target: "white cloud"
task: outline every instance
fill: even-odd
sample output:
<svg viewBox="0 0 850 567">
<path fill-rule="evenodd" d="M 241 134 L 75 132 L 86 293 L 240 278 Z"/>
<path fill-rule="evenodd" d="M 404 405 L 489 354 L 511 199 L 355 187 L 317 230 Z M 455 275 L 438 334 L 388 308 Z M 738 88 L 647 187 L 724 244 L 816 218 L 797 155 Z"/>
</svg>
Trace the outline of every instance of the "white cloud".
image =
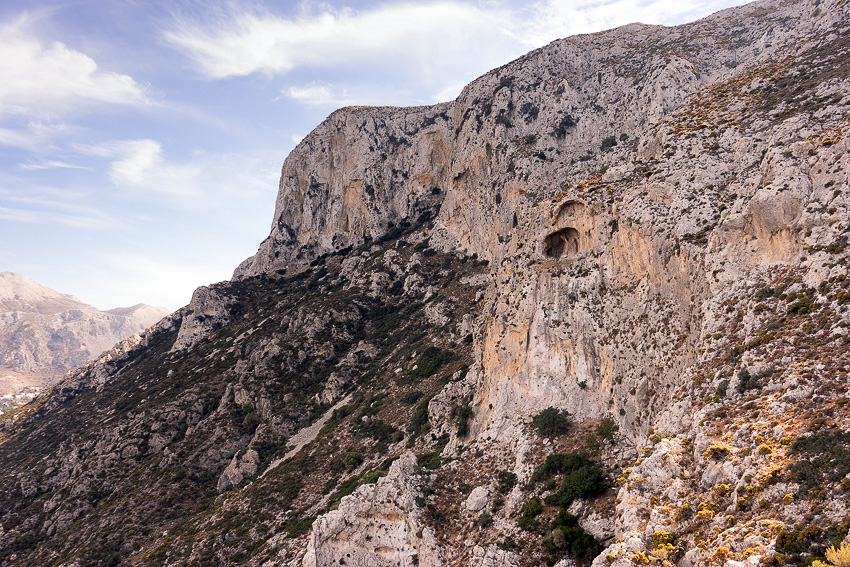
<svg viewBox="0 0 850 567">
<path fill-rule="evenodd" d="M 362 101 L 358 101 L 354 98 L 349 96 L 345 89 L 340 93 L 335 93 L 332 86 L 313 82 L 303 86 L 290 86 L 281 91 L 281 94 L 299 103 L 312 106 L 345 106 L 355 104 Z"/>
<path fill-rule="evenodd" d="M 38 160 L 19 164 L 19 169 L 27 171 L 36 171 L 54 169 L 82 169 L 80 170 L 92 169 L 88 167 L 65 162 L 56 160 Z"/>
<path fill-rule="evenodd" d="M 145 87 L 127 75 L 101 69 L 93 58 L 58 41 L 44 41 L 30 30 L 30 21 L 25 15 L 17 20 L 0 24 L 0 144 L 29 150 L 42 150 L 58 137 L 75 129 L 61 121 L 64 117 L 80 114 L 105 105 L 118 106 L 144 106 L 151 103 Z"/>
<path fill-rule="evenodd" d="M 151 178 L 161 172 L 163 167 L 163 151 L 160 143 L 150 139 L 123 141 L 115 146 L 116 151 L 121 157 L 111 163 L 109 174 L 111 180 L 118 186 L 140 186 L 151 180 Z"/>
<path fill-rule="evenodd" d="M 36 120 L 9 120 L 16 123 L 8 125 L 14 127 L 0 127 L 0 145 L 8 146 L 33 151 L 40 151 L 50 147 L 52 140 L 59 136 L 72 133 L 77 129 L 72 126 L 59 122 Z M 0 120 L 4 119 L 0 115 Z"/>
<path fill-rule="evenodd" d="M 386 5 L 362 11 L 349 9 L 335 10 L 324 5 L 322 11 L 287 19 L 266 13 L 220 12 L 203 22 L 181 19 L 165 38 L 192 59 L 204 75 L 215 79 L 259 73 L 274 74 L 285 73 L 299 66 L 329 68 L 356 62 L 404 63 L 405 73 L 431 75 L 436 71 L 468 66 L 473 62 L 479 67 L 501 61 L 505 54 L 504 43 L 507 36 L 502 29 L 509 14 L 496 10 L 484 11 L 475 6 L 458 2 L 446 1 L 417 4 L 409 3 Z"/>
<path fill-rule="evenodd" d="M 302 9 L 302 14 L 289 18 L 227 4 L 229 8 L 207 14 L 207 20 L 181 18 L 166 35 L 167 41 L 194 61 L 201 74 L 214 79 L 255 74 L 278 75 L 305 68 L 315 73 L 330 69 L 345 74 L 355 69 L 361 81 L 341 93 L 324 83 L 290 86 L 281 92 L 298 103 L 316 106 L 375 103 L 395 104 L 397 95 L 387 93 L 405 91 L 405 104 L 455 99 L 463 86 L 476 76 L 555 39 L 579 33 L 589 33 L 638 21 L 661 24 L 675 24 L 694 19 L 731 5 L 742 4 L 744 0 L 555 0 L 545 0 L 513 7 L 501 2 L 466 3 L 460 0 L 449 0 L 423 3 L 393 3 L 361 10 L 334 8 L 322 3 L 319 10 Z M 380 93 L 380 100 L 362 96 L 366 91 Z"/>
<path fill-rule="evenodd" d="M 196 198 L 202 193 L 202 185 L 200 181 L 205 164 L 211 157 L 207 156 L 181 163 L 167 161 L 161 143 L 152 139 L 114 141 L 92 145 L 76 145 L 75 149 L 85 155 L 102 157 L 111 159 L 108 170 L 109 179 L 116 187 L 142 194 L 160 194 L 177 201 Z"/>
<path fill-rule="evenodd" d="M 50 227 L 58 225 L 79 229 L 94 230 L 115 230 L 123 228 L 122 224 L 109 214 L 85 203 L 85 197 L 78 192 L 69 190 L 27 185 L 24 180 L 17 180 L 13 177 L 4 176 L 0 182 L 0 219 L 7 221 L 31 224 L 42 224 Z M 15 189 L 7 189 L 8 185 Z"/>
<path fill-rule="evenodd" d="M 27 30 L 29 21 L 23 17 L 16 21 L 0 25 L 0 96 L 0 116 L 50 117 L 78 109 L 82 106 L 105 103 L 123 105 L 140 105 L 150 103 L 145 89 L 130 76 L 99 69 L 97 64 L 92 58 L 57 41 L 46 43 Z"/>
<path fill-rule="evenodd" d="M 119 228 L 120 224 L 110 217 L 92 209 L 84 209 L 74 212 L 51 211 L 9 207 L 0 206 L 0 219 L 12 222 L 43 224 L 48 226 L 59 225 L 80 229 L 100 230 L 105 229 L 113 230 Z"/>
<path fill-rule="evenodd" d="M 249 155 L 209 153 L 202 151 L 189 151 L 190 157 L 182 159 L 168 156 L 160 141 L 150 139 L 121 140 L 92 145 L 78 145 L 74 148 L 81 154 L 109 159 L 108 176 L 111 183 L 135 199 L 149 200 L 154 196 L 179 209 L 206 210 L 227 206 L 235 197 L 244 200 L 267 193 L 276 194 L 280 163 L 283 159 L 279 152 L 257 151 Z"/>
<path fill-rule="evenodd" d="M 513 19 L 514 24 L 508 28 L 516 39 L 530 46 L 541 46 L 557 39 L 580 33 L 590 33 L 637 22 L 650 24 L 673 25 L 691 21 L 730 6 L 744 4 L 745 0 L 578 0 L 570 2 L 559 0 L 545 0 L 532 4 Z"/>
</svg>

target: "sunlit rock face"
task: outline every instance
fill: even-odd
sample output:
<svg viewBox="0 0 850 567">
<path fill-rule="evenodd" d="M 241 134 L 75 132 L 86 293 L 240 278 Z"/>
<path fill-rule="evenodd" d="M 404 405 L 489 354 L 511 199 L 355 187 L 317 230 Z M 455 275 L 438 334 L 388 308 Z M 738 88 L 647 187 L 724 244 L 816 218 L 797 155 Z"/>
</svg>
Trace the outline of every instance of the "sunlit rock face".
<svg viewBox="0 0 850 567">
<path fill-rule="evenodd" d="M 850 303 L 848 181 L 850 166 L 850 2 L 762 1 L 673 28 L 638 25 L 556 41 L 471 82 L 454 102 L 415 108 L 344 108 L 330 115 L 285 160 L 270 236 L 228 281 L 198 289 L 189 305 L 68 376 L 49 393 L 2 421 L 0 435 L 0 561 L 11 565 L 125 562 L 140 565 L 466 565 L 494 567 L 554 564 L 758 567 L 813 557 L 846 533 Z"/>
<path fill-rule="evenodd" d="M 271 271 L 383 235 L 429 202 L 443 200 L 428 240 L 436 249 L 462 251 L 489 260 L 492 274 L 476 397 L 476 430 L 509 428 L 519 417 L 555 404 L 587 419 L 611 413 L 625 433 L 644 435 L 687 369 L 697 361 L 702 338 L 715 332 L 717 299 L 748 279 L 759 279 L 774 267 L 799 262 L 810 239 L 826 242 L 836 237 L 842 209 L 814 215 L 811 205 L 831 203 L 830 178 L 814 165 L 841 155 L 842 147 L 824 146 L 810 136 L 842 122 L 844 77 L 809 86 L 825 101 L 817 116 L 805 112 L 785 81 L 808 56 L 787 56 L 815 36 L 826 59 L 818 63 L 825 73 L 841 51 L 835 30 L 843 24 L 846 6 L 837 2 L 834 12 L 800 2 L 729 9 L 699 22 L 671 28 L 633 24 L 605 32 L 560 40 L 476 79 L 452 103 L 416 108 L 349 108 L 336 111 L 291 153 L 284 165 L 271 235 L 236 272 L 237 278 Z"/>
</svg>

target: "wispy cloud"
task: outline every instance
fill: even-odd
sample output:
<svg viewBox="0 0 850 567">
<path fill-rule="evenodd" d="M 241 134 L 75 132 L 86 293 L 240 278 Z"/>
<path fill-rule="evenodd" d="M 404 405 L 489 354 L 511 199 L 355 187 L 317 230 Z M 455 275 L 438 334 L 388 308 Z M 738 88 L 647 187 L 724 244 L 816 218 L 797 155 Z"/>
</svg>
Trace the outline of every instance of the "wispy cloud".
<svg viewBox="0 0 850 567">
<path fill-rule="evenodd" d="M 92 58 L 58 41 L 46 42 L 28 30 L 28 19 L 24 16 L 15 21 L 0 24 L 0 76 L 4 77 L 0 85 L 0 117 L 9 115 L 26 116 L 45 116 L 60 115 L 87 105 L 97 104 L 142 105 L 150 102 L 145 88 L 130 76 L 100 69 Z"/>
<path fill-rule="evenodd" d="M 505 57 L 520 52 L 503 28 L 509 17 L 509 12 L 492 8 L 487 10 L 462 2 L 444 1 L 440 2 L 391 4 L 359 11 L 351 9 L 335 9 L 323 3 L 319 11 L 304 11 L 296 17 L 285 18 L 265 12 L 250 11 L 230 5 L 228 10 L 210 13 L 204 20 L 179 18 L 172 29 L 165 34 L 166 40 L 192 60 L 203 75 L 215 79 L 260 73 L 270 75 L 284 74 L 298 67 L 330 69 L 350 65 L 366 65 L 369 73 L 390 69 L 418 82 L 434 80 L 445 75 L 468 74 L 471 69 L 482 70 L 503 61 Z"/>
<path fill-rule="evenodd" d="M 174 166 L 165 164 L 162 147 L 159 142 L 151 139 L 123 141 L 115 145 L 115 153 L 121 157 L 111 163 L 109 170 L 109 176 L 112 182 L 119 186 L 129 187 L 140 187 L 146 185 L 152 189 L 158 188 L 171 192 L 173 183 L 167 183 L 168 190 L 160 182 L 166 179 L 175 181 L 179 178 L 191 178 L 191 172 L 187 175 Z M 194 188 L 183 185 L 180 192 L 195 193 Z"/>
<path fill-rule="evenodd" d="M 5 177 L 0 184 L 0 218 L 5 221 L 52 226 L 59 225 L 76 229 L 97 230 L 123 230 L 123 225 L 109 213 L 87 204 L 85 198 L 80 192 L 37 186 L 29 186 L 22 182 L 17 182 L 12 178 Z M 3 187 L 11 183 L 16 189 Z"/>
<path fill-rule="evenodd" d="M 330 85 L 317 83 L 315 82 L 302 86 L 290 86 L 281 91 L 281 94 L 299 103 L 312 106 L 345 106 L 365 102 L 354 97 L 349 96 L 348 92 L 344 89 L 340 92 L 335 92 L 334 88 Z"/>
<path fill-rule="evenodd" d="M 51 225 L 60 225 L 72 228 L 97 230 L 108 229 L 117 229 L 120 225 L 115 219 L 94 211 L 87 213 L 77 214 L 54 211 L 25 209 L 21 208 L 12 208 L 0 206 L 0 219 L 7 221 Z"/>
<path fill-rule="evenodd" d="M 119 140 L 90 145 L 77 145 L 74 149 L 84 155 L 109 159 L 108 178 L 112 185 L 137 199 L 148 200 L 153 198 L 162 200 L 174 208 L 199 210 L 227 206 L 228 199 L 236 195 L 241 195 L 243 199 L 265 193 L 276 193 L 279 162 L 283 158 L 276 152 L 254 152 L 249 155 L 234 153 L 230 154 L 208 153 L 201 151 L 191 152 L 190 156 L 182 158 L 170 156 L 159 141 L 151 139 Z"/>
<path fill-rule="evenodd" d="M 19 169 L 26 171 L 36 171 L 54 169 L 76 169 L 87 170 L 91 168 L 85 166 L 54 160 L 38 160 L 19 164 Z"/>
<path fill-rule="evenodd" d="M 71 134 L 77 129 L 73 126 L 59 121 L 48 121 L 37 119 L 28 119 L 21 117 L 4 117 L 0 114 L 0 145 L 32 151 L 40 151 L 50 147 L 53 140 L 60 136 Z M 5 122 L 5 126 L 1 125 Z"/>
<path fill-rule="evenodd" d="M 75 130 L 65 122 L 66 118 L 101 109 L 104 105 L 118 107 L 141 107 L 151 104 L 147 88 L 128 75 L 102 69 L 93 58 L 61 42 L 41 39 L 32 29 L 32 17 L 25 15 L 13 21 L 0 23 L 0 114 L 0 145 L 30 150 L 40 150 L 50 146 L 57 137 Z"/>
<path fill-rule="evenodd" d="M 303 8 L 297 16 L 285 17 L 233 3 L 222 9 L 207 11 L 203 17 L 178 17 L 165 37 L 170 44 L 190 58 L 205 77 L 217 79 L 255 74 L 282 75 L 297 69 L 336 70 L 358 69 L 365 85 L 379 75 L 384 93 L 390 84 L 430 96 L 428 101 L 453 99 L 474 76 L 555 39 L 579 33 L 588 33 L 634 22 L 673 24 L 696 18 L 745 0 L 685 0 L 673 3 L 668 0 L 544 0 L 512 7 L 504 2 L 483 2 L 475 4 L 456 0 L 421 3 L 394 3 L 358 10 L 336 9 L 323 2 L 318 9 Z M 344 105 L 364 98 L 336 91 L 327 84 L 316 83 L 287 87 L 282 94 L 304 105 Z"/>
<path fill-rule="evenodd" d="M 161 142 L 151 139 L 113 141 L 91 145 L 76 145 L 76 149 L 83 154 L 111 159 L 108 169 L 109 180 L 118 188 L 139 192 L 143 194 L 158 193 L 176 200 L 197 197 L 202 192 L 198 182 L 203 170 L 202 165 L 196 160 L 191 160 L 181 163 L 167 162 Z"/>
<path fill-rule="evenodd" d="M 744 4 L 745 0 L 680 0 L 673 2 L 665 0 L 576 0 L 569 2 L 558 0 L 544 0 L 532 4 L 514 14 L 511 24 L 504 28 L 518 41 L 530 46 L 542 46 L 554 40 L 576 34 L 599 31 L 637 22 L 651 24 L 672 25 L 694 20 L 735 4 Z"/>
</svg>

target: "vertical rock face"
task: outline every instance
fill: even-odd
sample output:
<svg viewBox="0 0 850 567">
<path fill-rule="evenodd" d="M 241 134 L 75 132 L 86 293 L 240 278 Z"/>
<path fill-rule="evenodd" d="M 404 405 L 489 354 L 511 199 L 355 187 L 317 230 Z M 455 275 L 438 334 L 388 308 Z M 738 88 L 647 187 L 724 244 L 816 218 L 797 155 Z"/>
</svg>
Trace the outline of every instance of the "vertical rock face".
<svg viewBox="0 0 850 567">
<path fill-rule="evenodd" d="M 299 144 L 284 164 L 271 234 L 229 281 L 197 290 L 190 304 L 143 335 L 69 376 L 44 398 L 1 422 L 0 463 L 0 563 L 59 565 L 85 559 L 143 565 L 520 565 L 591 563 L 597 567 L 801 564 L 847 533 L 850 336 L 850 201 L 850 2 L 767 0 L 674 28 L 635 25 L 554 42 L 475 80 L 453 102 L 420 108 L 350 108 L 337 111 Z"/>
<path fill-rule="evenodd" d="M 255 256 L 245 261 L 236 271 L 237 276 L 254 275 L 313 258 L 320 254 L 363 243 L 364 238 L 377 238 L 404 219 L 418 217 L 445 190 L 451 168 L 452 151 L 451 114 L 454 104 L 448 103 L 429 107 L 407 108 L 349 108 L 335 112 L 301 142 L 287 158 L 283 166 L 272 231 Z"/>
<path fill-rule="evenodd" d="M 827 43 L 845 19 L 846 6 L 839 1 L 831 11 L 807 2 L 772 2 L 721 12 L 704 20 L 674 28 L 634 24 L 606 32 L 556 41 L 472 82 L 453 103 L 412 109 L 356 108 L 337 110 L 295 149 L 284 164 L 272 233 L 255 255 L 236 270 L 237 277 L 267 272 L 381 235 L 391 224 L 416 215 L 417 206 L 436 188 L 445 196 L 429 241 L 442 250 L 461 250 L 490 260 L 494 277 L 482 349 L 483 382 L 478 387 L 476 428 L 502 430 L 522 416 L 556 404 L 586 419 L 611 413 L 625 431 L 643 434 L 686 368 L 694 363 L 712 287 L 720 278 L 800 259 L 804 245 L 801 234 L 809 228 L 803 210 L 816 198 L 808 164 L 788 159 L 783 138 L 799 125 L 783 124 L 780 107 L 789 115 L 795 102 L 778 99 L 773 74 L 787 68 L 812 37 Z M 744 106 L 734 112 L 732 91 Z"/>
</svg>

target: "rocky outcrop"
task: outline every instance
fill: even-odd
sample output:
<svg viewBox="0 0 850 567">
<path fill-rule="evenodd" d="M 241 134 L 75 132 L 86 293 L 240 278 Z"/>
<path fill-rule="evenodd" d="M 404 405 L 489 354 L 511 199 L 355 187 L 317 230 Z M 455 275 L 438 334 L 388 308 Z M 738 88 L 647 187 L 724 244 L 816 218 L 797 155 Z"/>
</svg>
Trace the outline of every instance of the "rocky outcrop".
<svg viewBox="0 0 850 567">
<path fill-rule="evenodd" d="M 378 479 L 377 483 L 363 486 L 350 496 L 343 498 L 338 509 L 319 518 L 314 525 L 303 562 L 304 567 L 341 564 L 366 567 L 417 566 L 440 567 L 443 563 L 433 531 L 418 518 L 424 512 L 417 504 L 418 489 L 416 457 L 408 451 L 392 464 L 386 477 Z"/>
<path fill-rule="evenodd" d="M 228 281 L 197 290 L 190 304 L 143 335 L 73 374 L 40 401 L 3 422 L 0 480 L 0 561 L 64 565 L 82 549 L 95 561 L 119 557 L 132 564 L 365 565 L 658 565 L 780 565 L 805 563 L 847 531 L 848 380 L 850 172 L 850 4 L 844 1 L 770 0 L 732 9 L 676 28 L 635 25 L 554 42 L 473 81 L 454 102 L 419 108 L 353 108 L 338 110 L 301 142 L 285 161 L 271 235 Z"/>
</svg>

